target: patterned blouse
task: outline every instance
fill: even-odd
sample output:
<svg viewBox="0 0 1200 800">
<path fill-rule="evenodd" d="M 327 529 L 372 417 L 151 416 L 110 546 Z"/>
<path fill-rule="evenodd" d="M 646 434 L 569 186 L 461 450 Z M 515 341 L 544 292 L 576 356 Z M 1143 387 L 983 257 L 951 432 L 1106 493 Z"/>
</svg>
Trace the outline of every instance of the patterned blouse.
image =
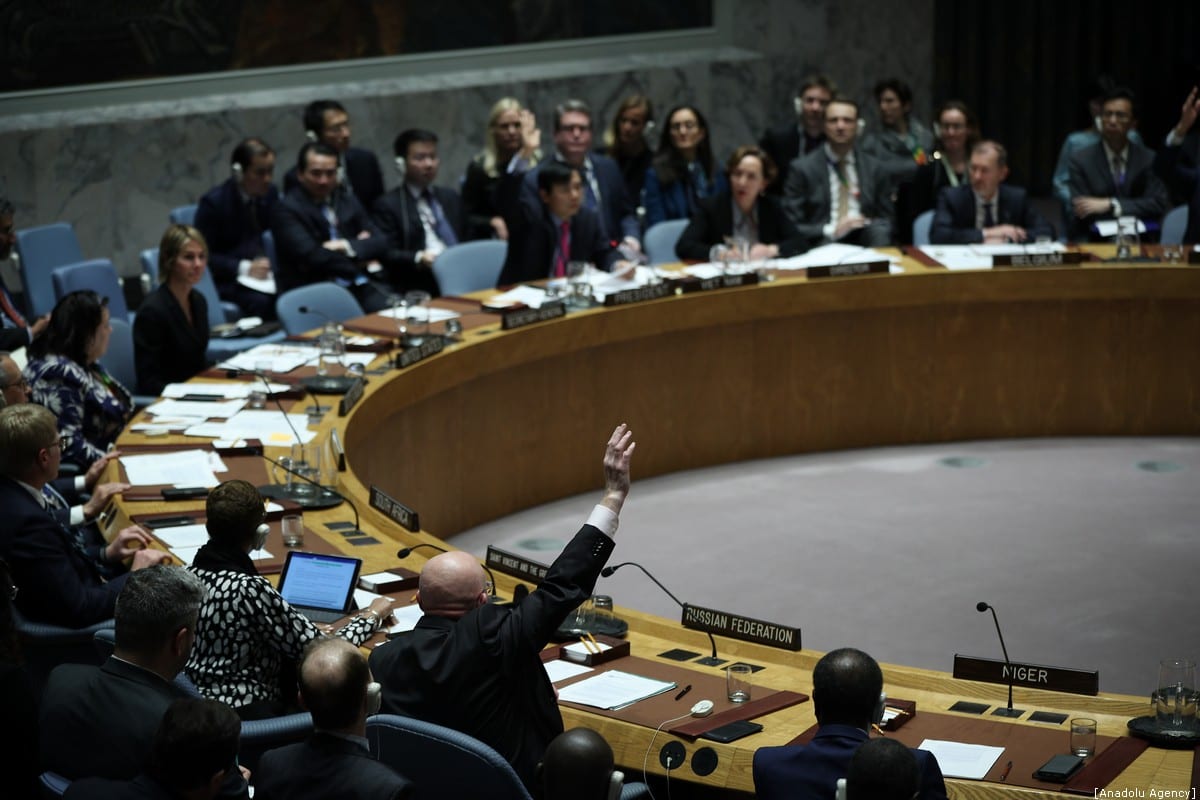
<svg viewBox="0 0 1200 800">
<path fill-rule="evenodd" d="M 305 644 L 323 634 L 310 620 L 289 605 L 267 580 L 258 575 L 230 569 L 212 571 L 194 566 L 190 568 L 208 588 L 209 593 L 200 610 L 195 643 L 186 667 L 186 672 L 202 694 L 237 708 L 256 701 L 281 701 L 279 681 L 281 667 L 285 660 L 299 662 Z M 360 616 L 341 629 L 335 634 L 359 646 L 375 632 L 377 623 L 372 616 Z"/>
<path fill-rule="evenodd" d="M 86 467 L 102 457 L 132 416 L 132 399 L 128 390 L 111 376 L 98 363 L 87 369 L 64 355 L 48 354 L 40 358 L 31 360 L 25 367 L 24 374 L 31 388 L 33 402 L 45 406 L 57 416 L 59 429 L 63 437 L 62 457 L 64 461 Z"/>
</svg>

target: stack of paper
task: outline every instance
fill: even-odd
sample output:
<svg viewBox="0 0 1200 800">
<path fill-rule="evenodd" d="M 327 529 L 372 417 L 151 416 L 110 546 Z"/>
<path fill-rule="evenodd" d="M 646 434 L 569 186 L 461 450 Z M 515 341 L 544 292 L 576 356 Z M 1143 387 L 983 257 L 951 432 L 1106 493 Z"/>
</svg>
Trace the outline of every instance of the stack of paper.
<svg viewBox="0 0 1200 800">
<path fill-rule="evenodd" d="M 992 267 L 994 255 L 1029 255 L 1053 253 L 1066 251 L 1062 243 L 1049 243 L 1024 245 L 1020 244 L 921 245 L 920 250 L 926 255 L 941 264 L 949 270 L 987 269 Z"/>
<path fill-rule="evenodd" d="M 288 414 L 286 418 L 282 413 L 276 410 L 265 409 L 261 410 L 244 410 L 222 422 L 208 422 L 191 427 L 184 431 L 185 435 L 218 439 L 234 440 L 254 438 L 269 446 L 286 446 L 296 443 L 298 434 L 300 443 L 307 443 L 316 437 L 316 432 L 307 430 L 307 416 L 303 414 Z"/>
<path fill-rule="evenodd" d="M 131 485 L 138 486 L 166 484 L 183 487 L 216 487 L 219 482 L 214 473 L 228 471 L 219 455 L 211 451 L 195 449 L 160 453 L 123 455 L 120 460 Z"/>
<path fill-rule="evenodd" d="M 560 701 L 576 703 L 609 710 L 619 710 L 639 701 L 671 690 L 677 687 L 676 683 L 647 678 L 618 670 L 610 670 L 564 688 L 559 693 Z"/>
</svg>

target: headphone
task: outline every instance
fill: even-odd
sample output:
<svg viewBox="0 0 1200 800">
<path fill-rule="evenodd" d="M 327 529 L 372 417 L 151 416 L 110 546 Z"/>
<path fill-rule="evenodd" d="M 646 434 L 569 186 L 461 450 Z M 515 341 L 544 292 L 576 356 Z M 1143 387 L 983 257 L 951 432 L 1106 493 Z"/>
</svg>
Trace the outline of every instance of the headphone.
<svg viewBox="0 0 1200 800">
<path fill-rule="evenodd" d="M 244 172 L 242 165 L 234 161 L 231 165 L 231 171 L 234 178 L 237 182 L 241 183 L 243 178 Z"/>
<path fill-rule="evenodd" d="M 306 140 L 311 142 L 315 142 L 319 141 L 319 137 L 317 133 L 310 129 L 305 130 L 305 136 Z"/>
<path fill-rule="evenodd" d="M 400 180 L 403 184 L 406 178 L 407 164 L 405 156 L 396 155 L 394 159 L 394 164 Z"/>
<path fill-rule="evenodd" d="M 262 550 L 264 547 L 271 528 L 264 522 L 257 526 L 254 533 L 253 546 L 253 550 Z"/>
<path fill-rule="evenodd" d="M 381 708 L 382 696 L 382 687 L 380 682 L 372 681 L 367 684 L 366 691 L 366 715 L 371 716 L 378 714 Z"/>
</svg>

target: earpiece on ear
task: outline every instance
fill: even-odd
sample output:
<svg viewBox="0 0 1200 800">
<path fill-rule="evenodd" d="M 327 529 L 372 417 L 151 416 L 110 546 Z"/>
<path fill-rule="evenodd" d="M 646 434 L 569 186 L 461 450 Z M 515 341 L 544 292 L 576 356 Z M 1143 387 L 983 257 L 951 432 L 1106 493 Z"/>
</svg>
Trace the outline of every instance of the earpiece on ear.
<svg viewBox="0 0 1200 800">
<path fill-rule="evenodd" d="M 244 171 L 242 165 L 236 162 L 231 164 L 231 171 L 234 178 L 240 182 L 243 178 Z"/>
<path fill-rule="evenodd" d="M 305 135 L 307 141 L 312 142 L 317 142 L 319 139 L 318 135 L 312 130 L 306 130 Z"/>
</svg>

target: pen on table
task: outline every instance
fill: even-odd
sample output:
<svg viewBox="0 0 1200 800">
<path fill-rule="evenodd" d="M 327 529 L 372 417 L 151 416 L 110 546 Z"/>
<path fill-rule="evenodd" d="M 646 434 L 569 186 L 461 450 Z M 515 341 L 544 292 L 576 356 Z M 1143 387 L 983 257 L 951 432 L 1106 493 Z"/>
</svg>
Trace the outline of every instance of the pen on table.
<svg viewBox="0 0 1200 800">
<path fill-rule="evenodd" d="M 674 701 L 679 701 L 691 691 L 692 685 L 688 683 L 676 696 Z"/>
<path fill-rule="evenodd" d="M 1003 772 L 999 777 L 998 781 L 1005 781 L 1009 774 L 1013 766 L 1013 763 L 1010 759 L 1007 763 L 1005 768 Z"/>
<path fill-rule="evenodd" d="M 583 636 L 579 636 L 579 641 L 585 649 L 589 654 L 594 654 L 599 651 L 593 650 L 593 645 Z"/>
</svg>

